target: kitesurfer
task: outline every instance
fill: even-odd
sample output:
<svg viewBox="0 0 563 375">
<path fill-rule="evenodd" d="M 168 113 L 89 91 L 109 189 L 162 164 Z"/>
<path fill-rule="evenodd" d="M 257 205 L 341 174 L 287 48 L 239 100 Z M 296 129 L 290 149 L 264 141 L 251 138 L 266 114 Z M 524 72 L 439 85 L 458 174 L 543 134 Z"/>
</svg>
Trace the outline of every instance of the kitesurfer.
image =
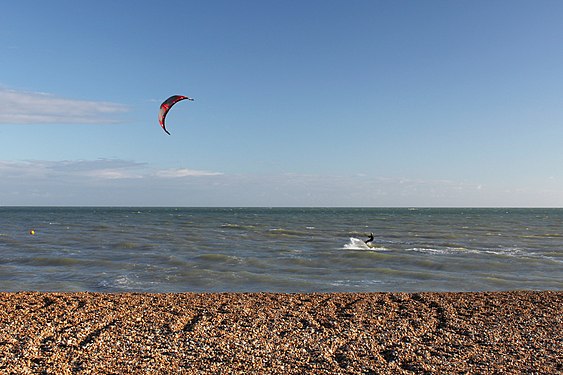
<svg viewBox="0 0 563 375">
<path fill-rule="evenodd" d="M 374 240 L 374 236 L 373 233 L 370 233 L 370 235 L 368 239 L 364 241 L 367 245 L 368 244 Z"/>
</svg>

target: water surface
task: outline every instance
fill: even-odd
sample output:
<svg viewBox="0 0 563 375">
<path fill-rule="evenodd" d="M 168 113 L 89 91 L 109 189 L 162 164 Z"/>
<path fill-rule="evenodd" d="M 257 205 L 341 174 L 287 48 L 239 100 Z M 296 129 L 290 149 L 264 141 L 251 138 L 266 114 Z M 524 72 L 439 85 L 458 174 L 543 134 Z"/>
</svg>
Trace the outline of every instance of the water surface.
<svg viewBox="0 0 563 375">
<path fill-rule="evenodd" d="M 563 209 L 461 209 L 249 208 L 34 208 L 2 207 L 0 211 L 0 290 L 136 292 L 185 292 L 266 291 L 289 292 L 372 291 L 468 291 L 529 289 L 538 290 L 563 290 Z M 375 236 L 374 247 L 370 248 L 363 243 L 371 231 Z"/>
</svg>

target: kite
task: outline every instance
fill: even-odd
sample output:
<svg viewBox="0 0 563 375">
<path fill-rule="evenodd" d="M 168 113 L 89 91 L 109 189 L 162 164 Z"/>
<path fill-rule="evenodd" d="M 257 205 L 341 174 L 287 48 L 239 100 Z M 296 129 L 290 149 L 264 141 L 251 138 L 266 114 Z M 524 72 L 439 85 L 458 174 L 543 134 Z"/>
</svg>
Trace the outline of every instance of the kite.
<svg viewBox="0 0 563 375">
<path fill-rule="evenodd" d="M 182 100 L 186 99 L 191 101 L 195 100 L 186 96 L 177 95 L 173 95 L 167 99 L 161 104 L 160 108 L 159 117 L 159 121 L 160 125 L 167 134 L 170 135 L 165 126 L 165 119 L 168 112 L 171 108 L 173 105 Z"/>
</svg>

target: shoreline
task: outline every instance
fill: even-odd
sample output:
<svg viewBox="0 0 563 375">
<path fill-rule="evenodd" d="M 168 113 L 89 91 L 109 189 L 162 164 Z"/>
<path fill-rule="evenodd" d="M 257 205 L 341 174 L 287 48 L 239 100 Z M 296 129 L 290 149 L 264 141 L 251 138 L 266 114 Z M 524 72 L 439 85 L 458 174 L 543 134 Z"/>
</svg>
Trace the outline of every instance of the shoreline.
<svg viewBox="0 0 563 375">
<path fill-rule="evenodd" d="M 563 291 L 509 291 L 503 292 L 339 293 L 176 293 L 0 292 L 0 373 L 115 374 L 143 373 L 184 374 L 214 373 L 327 374 L 432 373 L 558 373 L 563 371 Z"/>
</svg>

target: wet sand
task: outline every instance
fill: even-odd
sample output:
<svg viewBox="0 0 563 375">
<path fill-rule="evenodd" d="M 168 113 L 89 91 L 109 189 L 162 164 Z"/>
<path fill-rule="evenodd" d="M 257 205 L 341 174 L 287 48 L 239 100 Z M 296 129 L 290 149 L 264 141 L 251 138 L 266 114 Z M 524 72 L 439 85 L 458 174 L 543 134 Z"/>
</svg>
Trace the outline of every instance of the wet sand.
<svg viewBox="0 0 563 375">
<path fill-rule="evenodd" d="M 563 292 L 525 292 L 460 293 L 341 293 L 319 294 L 223 293 L 193 294 L 11 293 L 0 293 L 0 374 L 190 374 L 213 373 L 319 374 L 506 373 L 554 374 L 563 372 Z"/>
</svg>

